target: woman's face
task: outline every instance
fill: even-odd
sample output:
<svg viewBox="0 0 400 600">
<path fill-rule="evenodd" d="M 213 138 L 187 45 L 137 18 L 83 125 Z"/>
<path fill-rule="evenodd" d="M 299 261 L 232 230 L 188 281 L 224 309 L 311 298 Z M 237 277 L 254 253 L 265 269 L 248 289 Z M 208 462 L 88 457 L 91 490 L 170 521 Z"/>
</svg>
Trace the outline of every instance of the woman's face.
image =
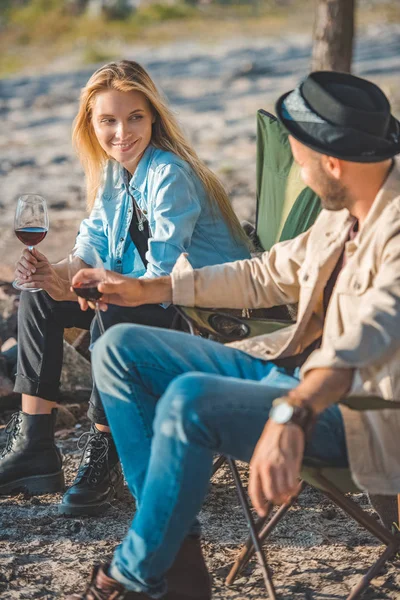
<svg viewBox="0 0 400 600">
<path fill-rule="evenodd" d="M 108 90 L 98 94 L 95 98 L 92 113 L 92 122 L 98 142 L 106 153 L 125 167 L 129 172 L 133 174 L 143 154 L 151 140 L 154 117 L 146 97 L 139 91 L 122 92 L 115 90 Z"/>
</svg>

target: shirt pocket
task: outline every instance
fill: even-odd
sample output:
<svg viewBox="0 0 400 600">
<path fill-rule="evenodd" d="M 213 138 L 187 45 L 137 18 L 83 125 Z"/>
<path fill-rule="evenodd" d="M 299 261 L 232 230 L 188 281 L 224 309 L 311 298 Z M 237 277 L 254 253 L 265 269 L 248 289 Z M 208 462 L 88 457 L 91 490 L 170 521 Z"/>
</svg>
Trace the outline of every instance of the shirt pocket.
<svg viewBox="0 0 400 600">
<path fill-rule="evenodd" d="M 354 297 L 355 299 L 360 298 L 368 291 L 371 286 L 372 280 L 372 274 L 370 270 L 366 269 L 351 271 L 344 270 L 339 274 L 336 287 L 336 292 L 341 295 Z"/>
<path fill-rule="evenodd" d="M 354 270 L 356 271 L 343 272 L 340 274 L 333 293 L 336 297 L 337 301 L 338 312 L 337 317 L 343 331 L 349 331 L 360 326 L 360 319 L 362 314 L 366 307 L 366 295 L 372 284 L 372 273 L 368 270 Z"/>
</svg>

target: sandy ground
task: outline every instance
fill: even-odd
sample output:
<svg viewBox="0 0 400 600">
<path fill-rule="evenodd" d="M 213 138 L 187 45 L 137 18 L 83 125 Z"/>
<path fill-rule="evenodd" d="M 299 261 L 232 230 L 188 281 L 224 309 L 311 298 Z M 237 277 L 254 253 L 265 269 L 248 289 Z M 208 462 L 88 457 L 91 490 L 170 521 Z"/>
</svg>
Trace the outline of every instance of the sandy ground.
<svg viewBox="0 0 400 600">
<path fill-rule="evenodd" d="M 134 509 L 133 502 L 127 489 L 124 498 L 116 502 L 105 516 L 94 518 L 66 518 L 58 515 L 56 506 L 61 495 L 34 497 L 22 496 L 0 499 L 0 597 L 5 600 L 19 600 L 64 598 L 68 592 L 80 590 L 95 563 L 108 559 L 129 525 Z M 266 549 L 279 596 L 283 600 L 337 600 L 346 597 L 351 587 L 383 549 L 367 534 L 317 492 L 310 489 L 304 491 L 298 501 L 272 535 Z M 226 587 L 224 581 L 230 565 L 247 534 L 245 522 L 229 471 L 224 467 L 214 477 L 200 517 L 203 528 L 205 555 L 214 579 L 214 599 L 219 600 L 226 598 L 260 600 L 267 597 L 259 568 L 253 561 L 232 587 Z M 400 598 L 400 560 L 388 565 L 367 592 L 365 598 L 371 600 Z M 87 423 L 83 417 L 74 429 L 58 431 L 58 442 L 64 454 L 67 483 L 72 481 L 79 459 L 76 443 Z M 368 509 L 367 498 L 361 494 L 354 497 L 355 501 Z M 240 470 L 246 481 L 248 471 L 243 464 Z"/>
<path fill-rule="evenodd" d="M 175 44 L 156 49 L 127 48 L 124 56 L 137 59 L 145 65 L 164 90 L 200 154 L 224 180 L 240 218 L 255 219 L 255 113 L 259 107 L 271 109 L 277 96 L 293 86 L 308 70 L 311 45 L 307 37 L 297 34 L 273 39 L 235 39 L 210 47 Z M 62 71 L 37 74 L 0 81 L 0 174 L 1 178 L 0 231 L 1 278 L 12 278 L 12 266 L 22 249 L 13 234 L 12 220 L 16 198 L 23 192 L 39 192 L 48 200 L 51 224 L 48 236 L 40 248 L 53 260 L 61 258 L 72 245 L 78 225 L 84 214 L 83 176 L 70 145 L 70 127 L 76 109 L 79 90 L 94 69 L 69 70 L 66 57 Z M 108 558 L 128 527 L 134 508 L 127 491 L 123 501 L 117 501 L 104 518 L 68 519 L 58 516 L 56 506 L 60 496 L 0 498 L 0 597 L 5 600 L 64 598 L 68 592 L 81 589 L 94 563 Z M 315 491 L 306 491 L 270 539 L 267 550 L 280 597 L 289 600 L 338 600 L 346 597 L 351 586 L 382 549 L 367 535 Z M 214 599 L 226 598 L 259 600 L 266 597 L 259 570 L 252 565 L 231 589 L 223 584 L 230 563 L 246 535 L 246 527 L 229 473 L 224 468 L 214 478 L 201 515 L 207 561 L 214 578 Z M 398 114 L 400 110 L 400 27 L 372 27 L 357 42 L 355 71 L 380 83 L 388 93 Z M 72 482 L 79 460 L 77 438 L 88 426 L 82 405 L 81 416 L 74 429 L 58 431 L 58 440 L 64 454 L 67 482 Z M 389 564 L 365 595 L 368 600 L 400 598 L 400 562 Z M 360 494 L 354 500 L 367 507 L 366 497 Z M 7 415 L 0 412 L 2 422 L 6 423 Z"/>
</svg>

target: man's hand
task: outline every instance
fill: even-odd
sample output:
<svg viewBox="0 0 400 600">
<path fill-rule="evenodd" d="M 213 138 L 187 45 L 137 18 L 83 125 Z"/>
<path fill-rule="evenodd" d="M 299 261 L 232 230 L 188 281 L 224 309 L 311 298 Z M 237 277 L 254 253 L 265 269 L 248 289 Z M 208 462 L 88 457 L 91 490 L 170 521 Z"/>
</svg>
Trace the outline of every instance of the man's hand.
<svg viewBox="0 0 400 600">
<path fill-rule="evenodd" d="M 18 282 L 26 289 L 41 288 L 47 292 L 56 301 L 69 299 L 69 283 L 58 275 L 56 269 L 49 262 L 46 256 L 35 248 L 31 251 L 25 249 L 16 265 L 15 276 Z"/>
<path fill-rule="evenodd" d="M 293 424 L 280 425 L 269 419 L 266 425 L 254 451 L 250 464 L 249 494 L 254 507 L 260 517 L 265 516 L 266 512 L 266 500 L 270 501 L 276 504 L 281 504 L 287 501 L 296 491 L 303 457 L 305 442 L 303 430 L 298 426 Z"/>
<path fill-rule="evenodd" d="M 107 304 L 113 304 L 123 306 L 137 306 L 143 303 L 142 301 L 143 295 L 141 280 L 128 277 L 122 275 L 111 271 L 105 271 L 105 278 L 103 269 L 86 268 L 78 271 L 72 279 L 72 286 L 90 280 L 99 281 L 97 288 L 103 294 L 98 303 L 99 308 L 104 311 L 107 310 Z M 94 308 L 94 303 L 88 301 L 78 296 L 78 301 L 82 310 L 86 311 L 88 307 Z"/>
<path fill-rule="evenodd" d="M 265 506 L 266 500 L 279 504 L 286 502 L 296 492 L 303 456 L 305 444 L 305 438 L 303 430 L 293 423 L 279 424 L 269 419 L 254 451 L 250 464 L 251 469 L 250 473 L 249 492 L 253 504 L 258 514 L 263 517 L 266 513 Z M 353 369 L 343 369 L 321 368 L 307 372 L 304 378 L 297 387 L 287 393 L 288 397 L 292 404 L 299 406 L 308 405 L 317 415 L 330 405 L 339 401 L 350 389 L 354 373 Z"/>
</svg>

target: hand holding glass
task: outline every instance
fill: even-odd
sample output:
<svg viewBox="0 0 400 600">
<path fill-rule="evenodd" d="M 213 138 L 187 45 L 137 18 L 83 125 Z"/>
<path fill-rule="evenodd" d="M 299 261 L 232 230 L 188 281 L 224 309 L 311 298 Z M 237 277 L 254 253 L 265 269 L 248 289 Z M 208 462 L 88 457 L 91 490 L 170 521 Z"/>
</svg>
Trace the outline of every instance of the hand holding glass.
<svg viewBox="0 0 400 600">
<path fill-rule="evenodd" d="M 49 220 L 46 202 L 41 196 L 34 194 L 27 194 L 21 196 L 18 200 L 15 214 L 14 229 L 16 235 L 21 242 L 27 246 L 30 253 L 35 246 L 45 238 L 49 227 Z M 17 279 L 13 283 L 13 287 L 20 290 L 32 292 L 36 292 L 41 290 L 41 288 L 32 288 L 28 289 L 24 287 L 23 283 Z"/>
</svg>

